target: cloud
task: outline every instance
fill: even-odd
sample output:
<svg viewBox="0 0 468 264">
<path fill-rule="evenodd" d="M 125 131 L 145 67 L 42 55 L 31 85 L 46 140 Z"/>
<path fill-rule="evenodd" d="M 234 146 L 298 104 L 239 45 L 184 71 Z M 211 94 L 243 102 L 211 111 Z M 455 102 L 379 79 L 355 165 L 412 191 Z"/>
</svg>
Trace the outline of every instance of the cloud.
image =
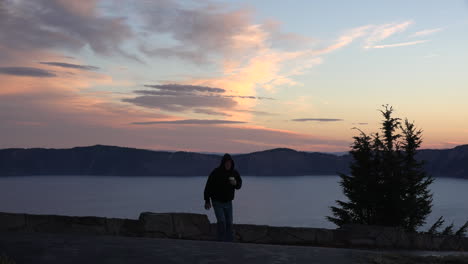
<svg viewBox="0 0 468 264">
<path fill-rule="evenodd" d="M 301 122 L 313 121 L 320 122 L 333 122 L 343 121 L 345 120 L 341 119 L 325 118 L 304 118 L 300 119 L 293 119 L 290 121 Z"/>
<path fill-rule="evenodd" d="M 17 76 L 42 77 L 55 77 L 56 75 L 46 70 L 30 67 L 0 67 L 0 74 L 12 75 Z"/>
<path fill-rule="evenodd" d="M 249 96 L 227 95 L 229 96 L 225 96 L 223 97 L 230 98 L 234 98 L 249 99 L 266 100 L 276 100 L 273 98 L 267 97 L 263 97 Z"/>
<path fill-rule="evenodd" d="M 373 25 L 366 25 L 349 30 L 341 35 L 334 43 L 325 48 L 316 51 L 314 52 L 318 55 L 328 53 L 336 50 L 346 46 L 350 44 L 355 40 L 364 36 L 368 34 L 369 30 L 372 29 Z"/>
<path fill-rule="evenodd" d="M 87 65 L 82 65 L 74 64 L 59 62 L 38 62 L 41 64 L 47 65 L 60 67 L 67 68 L 78 69 L 82 70 L 95 71 L 99 69 L 99 67 Z"/>
<path fill-rule="evenodd" d="M 236 110 L 230 110 L 230 111 L 242 113 L 248 113 L 256 115 L 273 116 L 278 114 L 266 112 L 264 111 L 248 110 L 240 110 L 234 109 Z"/>
<path fill-rule="evenodd" d="M 192 50 L 188 50 L 182 46 L 173 47 L 167 48 L 151 48 L 144 44 L 140 44 L 139 49 L 142 53 L 152 57 L 173 58 L 177 58 L 186 61 L 190 61 L 197 64 L 206 64 L 210 62 L 207 57 L 206 52 L 201 52 Z"/>
<path fill-rule="evenodd" d="M 216 96 L 201 96 L 189 94 L 182 94 L 175 96 L 140 96 L 133 98 L 125 98 L 121 100 L 124 102 L 131 103 L 142 107 L 151 108 L 155 108 L 166 111 L 175 112 L 182 112 L 187 111 L 194 108 L 219 108 L 226 109 L 235 107 L 238 104 L 233 99 Z"/>
<path fill-rule="evenodd" d="M 142 122 L 133 122 L 132 124 L 139 125 L 143 125 L 164 124 L 171 124 L 190 125 L 208 125 L 229 124 L 242 124 L 247 122 L 238 121 L 222 120 L 211 119 L 213 120 L 203 119 L 186 119 L 184 120 L 163 121 Z"/>
<path fill-rule="evenodd" d="M 196 113 L 200 113 L 212 115 L 228 115 L 216 109 L 226 109 L 235 107 L 238 103 L 231 98 L 222 95 L 227 91 L 224 89 L 199 85 L 177 84 L 163 84 L 159 85 L 143 85 L 156 90 L 135 90 L 134 93 L 144 95 L 133 98 L 125 98 L 121 100 L 124 102 L 131 103 L 140 106 L 150 108 L 157 108 L 161 110 L 173 112 L 186 112 L 191 110 Z"/>
<path fill-rule="evenodd" d="M 2 136 L 0 143 L 0 148 L 19 147 L 35 147 L 60 148 L 101 144 L 153 149 L 218 152 L 250 152 L 280 146 L 286 146 L 297 149 L 320 151 L 338 151 L 348 148 L 349 142 L 288 131 L 271 129 L 262 127 L 248 127 L 244 124 L 201 124 L 197 122 L 193 125 L 170 124 L 150 125 L 128 125 L 136 120 L 146 121 L 163 120 L 187 120 L 180 117 L 164 116 L 148 111 L 144 112 L 121 104 L 110 106 L 102 103 L 92 98 L 78 98 L 69 93 L 57 94 L 50 93 L 44 94 L 38 85 L 35 90 L 41 91 L 35 94 L 17 95 L 0 95 L 0 129 Z"/>
<path fill-rule="evenodd" d="M 3 0 L 0 12 L 0 45 L 17 50 L 29 51 L 33 49 L 44 49 L 63 48 L 74 52 L 87 46 L 96 53 L 106 54 L 115 53 L 121 53 L 120 44 L 133 35 L 129 26 L 125 24 L 125 19 L 119 17 L 105 16 L 97 11 L 97 1 L 93 0 L 72 1 L 58 0 L 46 0 L 24 1 Z"/>
<path fill-rule="evenodd" d="M 429 41 L 427 40 L 421 40 L 417 41 L 407 42 L 399 43 L 389 44 L 381 45 L 377 45 L 370 47 L 374 49 L 390 48 L 395 47 L 410 46 L 419 44 L 424 43 Z"/>
<path fill-rule="evenodd" d="M 212 109 L 196 108 L 198 109 L 194 109 L 193 112 L 196 113 L 210 115 L 227 116 L 232 116 L 232 115 L 222 112 L 218 111 L 210 110 Z"/>
<path fill-rule="evenodd" d="M 265 97 L 248 96 L 240 95 L 224 95 L 226 89 L 198 85 L 178 84 L 162 84 L 160 85 L 143 85 L 146 87 L 156 89 L 154 90 L 135 90 L 133 93 L 143 95 L 132 98 L 125 98 L 121 101 L 144 107 L 151 108 L 157 108 L 165 111 L 178 112 L 184 112 L 191 111 L 196 113 L 212 115 L 233 116 L 221 111 L 230 111 L 239 103 L 233 99 L 275 100 L 273 98 Z"/>
<path fill-rule="evenodd" d="M 420 37 L 429 35 L 439 32 L 443 30 L 443 28 L 436 28 L 432 29 L 428 29 L 416 32 L 409 37 Z"/>
<path fill-rule="evenodd" d="M 372 48 L 376 44 L 374 43 L 380 42 L 384 40 L 397 33 L 399 33 L 405 31 L 412 23 L 413 25 L 413 21 L 404 21 L 406 22 L 398 23 L 390 23 L 377 26 L 374 26 L 372 31 L 368 37 L 366 38 L 364 48 L 369 49 L 367 48 Z"/>
<path fill-rule="evenodd" d="M 193 5 L 182 6 L 179 2 L 171 0 L 159 1 L 156 6 L 150 2 L 137 6 L 139 12 L 145 23 L 145 30 L 149 33 L 166 34 L 172 39 L 174 44 L 170 45 L 157 45 L 145 43 L 140 46 L 140 51 L 150 56 L 177 57 L 197 63 L 209 62 L 216 55 L 235 57 L 264 47 L 266 34 L 261 25 L 252 24 L 252 12 L 248 9 L 231 10 L 220 4 L 204 2 Z"/>
<path fill-rule="evenodd" d="M 179 92 L 202 92 L 219 93 L 223 93 L 226 91 L 225 89 L 208 87 L 204 86 L 191 85 L 171 84 L 164 84 L 160 85 L 144 85 L 145 87 L 154 88 L 159 90 L 163 90 Z"/>
</svg>

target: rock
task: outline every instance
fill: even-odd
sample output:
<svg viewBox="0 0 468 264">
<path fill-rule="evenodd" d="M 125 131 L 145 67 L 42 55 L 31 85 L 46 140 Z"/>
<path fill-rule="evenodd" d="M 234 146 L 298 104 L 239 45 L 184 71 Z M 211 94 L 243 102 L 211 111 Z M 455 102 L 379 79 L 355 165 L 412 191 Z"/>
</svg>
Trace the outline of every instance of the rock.
<svg viewBox="0 0 468 264">
<path fill-rule="evenodd" d="M 334 230 L 326 229 L 316 229 L 316 243 L 319 245 L 333 245 L 334 243 Z"/>
<path fill-rule="evenodd" d="M 106 233 L 109 235 L 120 235 L 122 234 L 122 230 L 126 219 L 111 218 L 107 218 L 105 224 Z"/>
<path fill-rule="evenodd" d="M 355 224 L 342 226 L 342 229 L 346 234 L 349 244 L 352 246 L 377 247 L 382 248 L 394 248 L 400 245 L 404 247 L 408 245 L 409 241 L 406 235 L 405 231 L 400 228 L 393 227 L 379 226 L 371 226 Z"/>
<path fill-rule="evenodd" d="M 310 245 L 316 243 L 316 229 L 308 228 L 279 227 L 269 227 L 268 230 L 269 243 L 274 244 L 302 245 Z"/>
<path fill-rule="evenodd" d="M 123 220 L 123 223 L 120 230 L 120 234 L 124 236 L 144 236 L 145 234 L 143 227 L 140 221 L 139 220 L 125 219 L 120 219 L 118 220 Z"/>
<path fill-rule="evenodd" d="M 26 226 L 25 214 L 21 214 L 5 213 L 0 213 L 0 231 L 17 231 L 24 230 Z"/>
<path fill-rule="evenodd" d="M 288 232 L 289 236 L 295 237 L 298 241 L 296 244 L 299 245 L 312 245 L 316 244 L 317 236 L 317 229 L 315 228 L 288 228 L 284 231 Z"/>
<path fill-rule="evenodd" d="M 207 216 L 202 214 L 184 213 L 171 213 L 173 225 L 173 229 L 177 238 L 196 239 L 201 239 L 205 236 L 210 233 L 210 223 Z"/>
<path fill-rule="evenodd" d="M 411 243 L 413 249 L 426 250 L 430 249 L 433 247 L 432 240 L 432 236 L 428 234 L 424 234 L 414 233 L 409 235 Z"/>
<path fill-rule="evenodd" d="M 140 213 L 139 221 L 140 221 L 144 231 L 147 236 L 156 237 L 178 238 L 193 239 L 205 239 L 210 233 L 210 224 L 207 215 L 187 213 L 156 213 L 146 212 L 141 214 Z"/>
<path fill-rule="evenodd" d="M 464 240 L 460 237 L 454 236 L 444 236 L 441 244 L 440 247 L 441 250 L 462 250 L 463 246 L 462 240 Z"/>
<path fill-rule="evenodd" d="M 143 231 L 146 236 L 166 238 L 175 238 L 175 234 L 173 222 L 171 214 L 163 213 L 144 212 L 140 214 L 139 218 Z"/>
<path fill-rule="evenodd" d="M 468 237 L 464 237 L 463 239 L 462 237 L 461 243 L 461 247 L 463 251 L 468 251 Z"/>
<path fill-rule="evenodd" d="M 262 225 L 254 225 L 236 224 L 238 225 L 234 225 L 235 235 L 235 236 L 239 242 L 256 243 L 267 243 L 268 239 L 268 226 Z"/>
<path fill-rule="evenodd" d="M 29 231 L 36 232 L 40 232 L 43 228 L 43 226 L 48 224 L 51 220 L 49 218 L 51 217 L 48 215 L 25 215 L 26 221 L 26 230 Z"/>
<path fill-rule="evenodd" d="M 71 233 L 86 234 L 103 235 L 107 234 L 106 227 L 106 222 L 105 218 L 99 217 L 75 217 L 52 215 L 26 215 L 27 230 L 37 232 L 60 233 Z"/>
<path fill-rule="evenodd" d="M 440 236 L 433 235 L 431 239 L 431 246 L 430 250 L 440 250 L 441 248 L 441 246 L 444 240 L 444 238 Z"/>
</svg>

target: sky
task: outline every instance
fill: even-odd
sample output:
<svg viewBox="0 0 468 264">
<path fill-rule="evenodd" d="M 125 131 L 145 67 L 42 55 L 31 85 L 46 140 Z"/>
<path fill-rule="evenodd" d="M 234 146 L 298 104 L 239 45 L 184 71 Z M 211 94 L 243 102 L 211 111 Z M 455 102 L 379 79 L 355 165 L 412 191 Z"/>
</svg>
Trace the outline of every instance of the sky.
<svg viewBox="0 0 468 264">
<path fill-rule="evenodd" d="M 299 0 L 288 1 L 264 0 L 239 1 L 115 0 L 0 0 L 0 148 L 65 148 L 101 144 L 158 150 L 243 153 L 282 147 L 305 151 L 335 152 L 348 151 L 357 127 L 367 133 L 377 132 L 380 126 L 382 105 L 389 104 L 395 108 L 395 116 L 412 121 L 423 131 L 423 148 L 449 148 L 468 143 L 468 0 L 445 1 L 416 0 L 412 1 L 321 1 Z"/>
</svg>

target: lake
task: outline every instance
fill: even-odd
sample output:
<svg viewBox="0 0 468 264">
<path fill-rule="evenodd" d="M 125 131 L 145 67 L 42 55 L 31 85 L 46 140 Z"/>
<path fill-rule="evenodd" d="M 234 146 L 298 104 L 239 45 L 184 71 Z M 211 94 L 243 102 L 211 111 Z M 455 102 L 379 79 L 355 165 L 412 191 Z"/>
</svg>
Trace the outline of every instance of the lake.
<svg viewBox="0 0 468 264">
<path fill-rule="evenodd" d="M 101 176 L 23 176 L 19 177 L 0 177 L 0 212 L 71 215 L 76 216 L 99 216 L 137 219 L 142 211 L 162 212 L 186 212 L 207 214 L 211 222 L 215 222 L 214 212 L 204 210 L 203 192 L 206 177 L 123 177 Z M 265 177 L 243 176 L 244 185 L 242 189 L 236 192 L 236 198 L 234 204 L 234 219 L 236 223 L 282 226 L 314 227 L 333 228 L 336 227 L 324 218 L 330 214 L 329 206 L 334 205 L 334 200 L 344 198 L 339 185 L 339 176 Z M 447 223 L 454 222 L 456 229 L 468 219 L 468 180 L 445 178 L 437 178 L 431 187 L 434 194 L 433 212 L 427 220 L 431 224 L 440 216 L 444 216 Z"/>
</svg>

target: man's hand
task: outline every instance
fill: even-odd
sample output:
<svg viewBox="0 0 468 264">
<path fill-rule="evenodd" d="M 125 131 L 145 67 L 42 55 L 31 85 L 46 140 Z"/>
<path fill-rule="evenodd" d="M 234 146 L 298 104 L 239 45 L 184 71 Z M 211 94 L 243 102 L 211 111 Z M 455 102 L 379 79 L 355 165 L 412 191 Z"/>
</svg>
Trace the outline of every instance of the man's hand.
<svg viewBox="0 0 468 264">
<path fill-rule="evenodd" d="M 204 206 L 206 210 L 212 209 L 210 208 L 212 207 L 210 202 L 208 201 L 206 201 L 205 204 L 205 206 Z"/>
<path fill-rule="evenodd" d="M 237 184 L 237 182 L 235 178 L 234 177 L 230 177 L 229 180 L 230 184 L 234 186 L 238 185 Z"/>
</svg>

